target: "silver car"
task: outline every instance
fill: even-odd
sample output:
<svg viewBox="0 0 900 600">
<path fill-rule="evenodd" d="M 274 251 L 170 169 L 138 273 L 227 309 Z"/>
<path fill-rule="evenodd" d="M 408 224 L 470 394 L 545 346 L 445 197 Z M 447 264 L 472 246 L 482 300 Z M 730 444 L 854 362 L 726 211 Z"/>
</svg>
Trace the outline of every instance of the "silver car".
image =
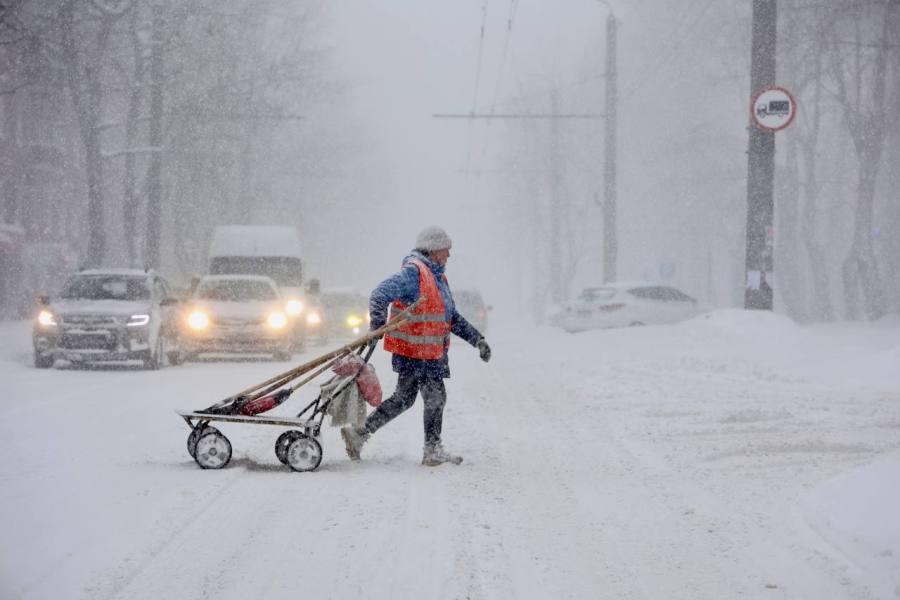
<svg viewBox="0 0 900 600">
<path fill-rule="evenodd" d="M 157 369 L 166 363 L 177 364 L 180 360 L 177 318 L 177 299 L 173 297 L 167 282 L 154 272 L 129 269 L 85 270 L 71 276 L 64 284 L 58 298 L 37 297 L 40 308 L 33 325 L 34 364 L 38 368 L 50 368 L 58 358 L 75 364 L 134 360 L 141 361 L 146 368 Z"/>
</svg>

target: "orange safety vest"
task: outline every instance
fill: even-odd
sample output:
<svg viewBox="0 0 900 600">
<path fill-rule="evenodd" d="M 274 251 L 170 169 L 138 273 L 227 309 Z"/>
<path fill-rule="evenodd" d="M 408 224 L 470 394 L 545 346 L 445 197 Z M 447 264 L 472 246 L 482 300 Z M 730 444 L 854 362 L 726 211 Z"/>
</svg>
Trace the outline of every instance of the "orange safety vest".
<svg viewBox="0 0 900 600">
<path fill-rule="evenodd" d="M 384 347 L 386 351 L 410 358 L 424 360 L 436 360 L 443 357 L 445 349 L 449 344 L 450 325 L 447 321 L 444 302 L 436 280 L 430 268 L 419 259 L 413 259 L 409 261 L 418 268 L 420 297 L 424 299 L 410 314 L 406 323 L 397 329 L 384 336 Z M 391 304 L 389 320 L 395 319 L 397 314 L 405 309 L 406 305 L 397 300 Z"/>
</svg>

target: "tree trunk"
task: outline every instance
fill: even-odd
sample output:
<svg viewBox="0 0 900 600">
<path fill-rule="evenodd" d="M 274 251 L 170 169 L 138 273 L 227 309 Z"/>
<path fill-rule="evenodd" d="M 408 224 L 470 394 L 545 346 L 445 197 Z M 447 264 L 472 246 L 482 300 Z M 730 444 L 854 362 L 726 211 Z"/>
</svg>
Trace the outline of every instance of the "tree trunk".
<svg viewBox="0 0 900 600">
<path fill-rule="evenodd" d="M 776 261 L 778 265 L 778 288 L 787 313 L 791 318 L 800 321 L 808 320 L 809 312 L 805 298 L 806 281 L 798 263 L 800 257 L 797 246 L 800 224 L 799 210 L 800 202 L 799 159 L 798 143 L 795 135 L 789 139 L 785 168 L 778 180 L 778 201 L 776 205 L 777 216 L 775 243 Z"/>
<path fill-rule="evenodd" d="M 817 207 L 819 192 L 819 186 L 816 171 L 817 156 L 815 144 L 802 145 L 803 162 L 805 175 L 801 227 L 802 244 L 807 256 L 812 286 L 812 291 L 813 318 L 829 321 L 834 319 L 834 309 L 831 297 L 831 292 L 825 252 L 818 239 L 816 231 L 818 212 Z"/>
<path fill-rule="evenodd" d="M 107 21 L 101 22 L 93 53 L 89 47 L 82 58 L 79 43 L 84 43 L 77 34 L 73 3 L 68 3 L 61 13 L 61 27 L 63 43 L 63 56 L 69 88 L 78 121 L 81 140 L 84 149 L 85 171 L 88 196 L 88 241 L 85 266 L 100 266 L 103 261 L 106 243 L 103 207 L 103 165 L 99 127 L 103 94 L 100 74 L 102 58 L 105 52 L 112 23 Z"/>
<path fill-rule="evenodd" d="M 879 143 L 877 148 L 872 148 L 870 152 L 864 152 L 860 154 L 859 176 L 857 188 L 857 205 L 855 215 L 854 234 L 850 252 L 843 265 L 845 284 L 859 288 L 846 290 L 850 318 L 859 318 L 860 299 L 867 318 L 876 319 L 885 314 L 884 290 L 874 252 L 873 237 L 873 218 L 875 189 L 881 152 Z"/>
<path fill-rule="evenodd" d="M 132 14 L 131 29 L 130 33 L 132 38 L 135 66 L 127 115 L 125 143 L 127 149 L 133 148 L 138 132 L 141 110 L 144 79 L 144 66 L 143 47 L 138 38 L 138 28 L 140 20 L 139 6 L 135 8 Z M 125 158 L 123 188 L 124 195 L 123 218 L 125 244 L 130 266 L 137 266 L 137 255 L 136 224 L 139 200 L 136 190 L 136 155 L 132 152 L 127 152 Z"/>
<path fill-rule="evenodd" d="M 869 319 L 877 319 L 885 314 L 884 291 L 874 250 L 873 237 L 874 199 L 879 169 L 883 152 L 886 129 L 890 126 L 894 117 L 886 111 L 887 61 L 894 15 L 900 4 L 900 0 L 889 0 L 886 6 L 882 29 L 872 70 L 871 100 L 868 109 L 863 108 L 862 89 L 863 66 L 861 61 L 862 47 L 857 20 L 856 61 L 854 75 L 856 79 L 855 108 L 848 100 L 843 79 L 838 80 L 847 125 L 854 142 L 858 164 L 857 204 L 854 216 L 854 233 L 850 250 L 842 268 L 848 317 L 859 318 L 861 308 Z M 842 77 L 841 69 L 836 69 L 837 76 Z"/>
<path fill-rule="evenodd" d="M 809 273 L 812 280 L 813 318 L 828 321 L 834 320 L 834 307 L 831 301 L 831 283 L 829 279 L 825 251 L 816 234 L 816 224 L 818 219 L 819 179 L 817 175 L 819 135 L 822 123 L 822 55 L 816 52 L 813 80 L 814 87 L 812 101 L 807 111 L 811 116 L 809 123 L 809 131 L 800 145 L 803 156 L 803 169 L 805 177 L 803 188 L 803 207 L 800 222 L 800 231 L 809 267 Z"/>
<path fill-rule="evenodd" d="M 18 142 L 17 128 L 18 122 L 18 114 L 15 100 L 16 96 L 8 93 L 3 99 L 4 128 L 3 133 L 3 147 L 0 151 L 1 160 L 10 166 L 5 172 L 0 185 L 0 192 L 4 200 L 2 221 L 8 223 L 15 223 L 18 218 L 18 199 L 19 191 L 17 183 L 18 172 L 11 166 L 21 164 L 18 154 L 20 146 Z"/>
<path fill-rule="evenodd" d="M 150 111 L 149 142 L 152 149 L 148 174 L 149 180 L 147 204 L 147 221 L 145 261 L 147 266 L 159 269 L 160 263 L 162 190 L 162 158 L 163 98 L 163 18 L 162 9 L 157 2 L 152 8 L 152 50 L 150 60 Z"/>
</svg>

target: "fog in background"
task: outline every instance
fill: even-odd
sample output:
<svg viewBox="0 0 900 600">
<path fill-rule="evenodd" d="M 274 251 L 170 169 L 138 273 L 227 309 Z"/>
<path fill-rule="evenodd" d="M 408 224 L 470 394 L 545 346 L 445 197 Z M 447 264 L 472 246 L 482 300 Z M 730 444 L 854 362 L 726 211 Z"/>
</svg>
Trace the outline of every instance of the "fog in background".
<svg viewBox="0 0 900 600">
<path fill-rule="evenodd" d="M 434 113 L 604 113 L 606 20 L 612 9 L 618 25 L 618 279 L 663 280 L 714 306 L 743 305 L 751 1 L 487 1 L 175 2 L 3 0 L 0 57 L 0 134 L 3 140 L 0 207 L 7 246 L 2 300 L 7 317 L 28 313 L 30 297 L 59 279 L 52 274 L 83 265 L 154 266 L 180 284 L 204 270 L 206 243 L 215 224 L 296 224 L 307 254 L 307 276 L 320 278 L 324 287 L 355 288 L 364 292 L 398 268 L 422 226 L 441 224 L 455 240 L 447 275 L 455 288 L 478 287 L 497 312 L 540 322 L 553 303 L 573 297 L 581 287 L 602 282 L 603 120 L 436 119 Z M 775 309 L 803 321 L 880 316 L 900 309 L 900 119 L 900 10 L 891 2 L 781 0 L 778 81 L 796 94 L 800 109 L 794 125 L 776 135 Z M 561 289 L 552 289 L 549 265 L 554 246 L 561 255 Z M 553 241 L 548 226 L 553 196 L 560 205 L 561 237 Z"/>
</svg>

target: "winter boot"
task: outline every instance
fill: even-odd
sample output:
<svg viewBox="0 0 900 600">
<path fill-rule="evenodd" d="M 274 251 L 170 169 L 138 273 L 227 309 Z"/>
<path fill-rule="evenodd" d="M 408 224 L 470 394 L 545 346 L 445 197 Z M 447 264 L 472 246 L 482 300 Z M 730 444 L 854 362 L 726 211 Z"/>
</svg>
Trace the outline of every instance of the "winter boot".
<svg viewBox="0 0 900 600">
<path fill-rule="evenodd" d="M 461 456 L 454 455 L 447 452 L 442 446 L 440 442 L 432 444 L 425 443 L 423 454 L 422 465 L 431 467 L 438 466 L 444 463 L 451 463 L 455 465 L 461 464 L 463 460 Z"/>
<path fill-rule="evenodd" d="M 345 444 L 345 449 L 351 460 L 359 462 L 361 449 L 365 442 L 367 441 L 371 434 L 362 429 L 351 426 L 341 428 L 341 435 Z"/>
</svg>

